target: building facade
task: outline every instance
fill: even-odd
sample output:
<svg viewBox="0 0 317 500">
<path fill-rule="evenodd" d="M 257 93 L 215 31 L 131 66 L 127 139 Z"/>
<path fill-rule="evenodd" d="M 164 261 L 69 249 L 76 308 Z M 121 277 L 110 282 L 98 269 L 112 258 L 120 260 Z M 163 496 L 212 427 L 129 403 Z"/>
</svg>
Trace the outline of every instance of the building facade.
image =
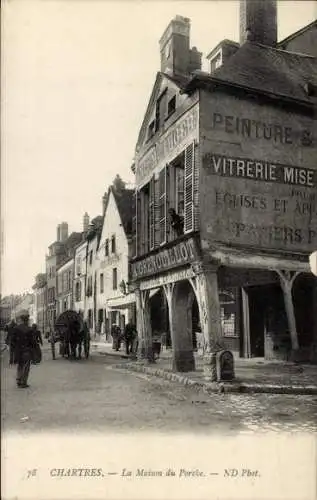
<svg viewBox="0 0 317 500">
<path fill-rule="evenodd" d="M 116 324 L 123 330 L 127 322 L 131 321 L 135 323 L 135 297 L 133 293 L 129 293 L 129 259 L 131 252 L 131 246 L 132 220 L 134 212 L 134 190 L 124 189 L 117 193 L 112 186 L 108 192 L 97 256 L 96 285 L 97 331 L 110 335 L 111 325 Z"/>
<path fill-rule="evenodd" d="M 99 216 L 92 220 L 86 236 L 87 242 L 86 272 L 85 304 L 85 308 L 84 317 L 87 321 L 90 332 L 95 334 L 98 333 L 97 328 L 98 320 L 97 322 L 96 300 L 97 278 L 97 267 L 98 269 L 97 253 L 99 242 L 103 217 Z"/>
<path fill-rule="evenodd" d="M 73 310 L 73 286 L 74 264 L 74 258 L 70 258 L 57 269 L 57 286 L 56 290 L 57 308 L 57 316 L 63 312 L 67 310 Z"/>
<path fill-rule="evenodd" d="M 45 326 L 45 330 L 48 331 L 53 330 L 57 316 L 56 292 L 57 282 L 57 269 L 61 264 L 65 256 L 65 243 L 68 237 L 68 224 L 64 222 L 57 226 L 57 239 L 48 248 L 48 255 L 46 255 L 46 272 L 47 282 L 46 305 Z"/>
<path fill-rule="evenodd" d="M 288 359 L 292 355 L 311 360 L 312 347 L 317 340 L 316 281 L 309 271 L 308 256 L 317 246 L 316 127 L 314 112 L 316 96 L 313 91 L 317 82 L 316 60 L 312 57 L 277 49 L 276 1 L 268 1 L 264 10 L 255 10 L 259 2 L 243 0 L 241 4 L 241 44 L 219 64 L 211 66 L 212 73 L 200 72 L 200 52 L 190 48 L 188 19 L 177 16 L 170 24 L 160 40 L 161 64 L 137 142 L 134 168 L 136 179 L 136 254 L 132 261 L 132 279 L 137 301 L 137 320 L 142 352 L 151 357 L 152 336 L 154 328 L 171 335 L 174 369 L 185 372 L 195 368 L 194 351 L 198 343 L 204 354 L 228 348 L 238 356 Z"/>
<path fill-rule="evenodd" d="M 46 312 L 46 296 L 47 288 L 46 273 L 39 273 L 35 279 L 35 283 L 33 287 L 34 293 L 34 321 L 37 325 L 38 329 L 43 333 L 46 333 L 45 328 L 46 320 L 45 322 Z"/>
<path fill-rule="evenodd" d="M 75 311 L 84 315 L 85 310 L 86 286 L 86 277 L 87 255 L 87 251 L 88 243 L 85 239 L 83 242 L 76 247 L 74 258 L 74 268 L 73 291 L 73 302 Z"/>
<path fill-rule="evenodd" d="M 73 232 L 68 236 L 68 225 L 65 221 L 57 226 L 57 240 L 49 246 L 49 253 L 46 257 L 47 294 L 46 295 L 46 321 L 45 328 L 47 332 L 54 329 L 55 322 L 59 311 L 57 301 L 57 270 L 67 262 L 74 257 L 75 248 L 83 239 L 83 232 Z M 73 280 L 71 282 L 70 296 L 72 297 Z"/>
</svg>

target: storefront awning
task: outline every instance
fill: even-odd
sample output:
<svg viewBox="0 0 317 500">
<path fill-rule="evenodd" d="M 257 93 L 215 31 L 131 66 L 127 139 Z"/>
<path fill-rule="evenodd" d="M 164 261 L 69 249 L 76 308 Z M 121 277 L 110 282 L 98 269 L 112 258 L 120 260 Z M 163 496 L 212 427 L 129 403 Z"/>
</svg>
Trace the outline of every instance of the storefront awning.
<svg viewBox="0 0 317 500">
<path fill-rule="evenodd" d="M 117 297 L 112 299 L 108 299 L 106 303 L 108 308 L 117 309 L 124 309 L 131 305 L 135 303 L 135 296 L 134 292 L 124 296 Z"/>
</svg>

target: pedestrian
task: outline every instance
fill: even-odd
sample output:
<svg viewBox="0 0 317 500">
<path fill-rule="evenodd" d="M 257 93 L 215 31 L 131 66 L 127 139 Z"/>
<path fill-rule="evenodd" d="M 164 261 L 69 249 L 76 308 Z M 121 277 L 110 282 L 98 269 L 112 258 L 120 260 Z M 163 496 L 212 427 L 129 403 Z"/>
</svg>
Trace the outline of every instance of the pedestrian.
<svg viewBox="0 0 317 500">
<path fill-rule="evenodd" d="M 36 347 L 36 341 L 33 329 L 28 325 L 29 319 L 28 311 L 22 310 L 17 316 L 18 323 L 14 328 L 12 334 L 12 344 L 14 356 L 14 362 L 17 366 L 17 374 L 16 379 L 18 387 L 23 388 L 29 387 L 28 383 L 29 372 L 34 350 Z"/>
<path fill-rule="evenodd" d="M 124 337 L 126 349 L 126 353 L 127 355 L 132 354 L 133 350 L 134 341 L 136 336 L 136 329 L 132 322 L 128 322 L 126 326 L 125 325 Z"/>
<path fill-rule="evenodd" d="M 14 353 L 12 343 L 12 339 L 13 331 L 16 326 L 16 324 L 14 320 L 12 320 L 6 327 L 5 329 L 7 333 L 6 339 L 5 342 L 9 349 L 9 364 L 11 367 L 14 363 Z"/>
<path fill-rule="evenodd" d="M 32 326 L 33 333 L 35 340 L 36 344 L 36 348 L 34 349 L 32 363 L 34 364 L 38 364 L 41 362 L 42 358 L 41 346 L 43 346 L 42 336 L 40 330 L 38 329 L 36 324 L 34 323 Z"/>
<path fill-rule="evenodd" d="M 112 349 L 118 351 L 119 351 L 121 344 L 121 331 L 120 327 L 115 324 L 113 324 L 111 330 L 111 335 L 113 340 Z"/>
<path fill-rule="evenodd" d="M 42 336 L 40 331 L 35 323 L 31 325 L 33 326 L 32 327 L 37 344 L 43 346 Z"/>
</svg>

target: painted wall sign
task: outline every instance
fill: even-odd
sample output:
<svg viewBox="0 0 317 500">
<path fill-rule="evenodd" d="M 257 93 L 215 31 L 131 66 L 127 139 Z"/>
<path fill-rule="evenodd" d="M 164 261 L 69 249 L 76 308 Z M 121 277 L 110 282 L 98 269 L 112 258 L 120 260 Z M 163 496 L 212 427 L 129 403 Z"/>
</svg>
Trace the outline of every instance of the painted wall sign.
<svg viewBox="0 0 317 500">
<path fill-rule="evenodd" d="M 311 130 L 304 128 L 296 128 L 280 123 L 271 123 L 253 119 L 249 117 L 245 117 L 234 115 L 227 115 L 217 112 L 213 112 L 211 115 L 211 124 L 213 129 L 217 130 L 221 130 L 231 135 L 239 136 L 243 138 L 260 139 L 279 144 L 284 144 L 288 145 L 297 144 L 303 146 L 312 146 L 313 142 L 313 134 Z"/>
<path fill-rule="evenodd" d="M 312 188 L 317 186 L 317 170 L 314 170 L 302 167 L 290 166 L 258 160 L 242 158 L 236 158 L 209 153 L 203 156 L 203 167 L 207 174 L 216 175 L 220 175 L 226 177 L 238 177 L 246 179 L 255 180 L 301 186 Z"/>
<path fill-rule="evenodd" d="M 198 259 L 198 254 L 194 239 L 192 238 L 187 240 L 177 243 L 172 247 L 167 249 L 162 250 L 156 254 L 148 256 L 141 260 L 131 264 L 132 274 L 133 279 L 135 279 L 154 274 L 179 266 L 190 263 Z"/>
<path fill-rule="evenodd" d="M 156 167 L 159 166 L 160 162 L 166 162 L 170 160 L 171 155 L 173 156 L 182 150 L 191 135 L 198 130 L 198 106 L 195 106 L 177 121 L 174 125 L 169 128 L 163 136 L 159 138 L 157 142 L 142 158 L 136 160 L 136 184 L 140 185 L 151 176 Z"/>
<path fill-rule="evenodd" d="M 186 269 L 185 269 L 174 272 L 171 272 L 157 277 L 152 279 L 142 281 L 140 284 L 140 289 L 143 290 L 157 288 L 169 283 L 174 283 L 179 281 L 188 279 L 192 278 L 196 275 L 191 267 Z"/>
<path fill-rule="evenodd" d="M 203 239 L 248 246 L 270 249 L 277 249 L 291 251 L 311 251 L 315 249 L 317 244 L 317 170 L 262 161 L 258 160 L 225 156 L 209 153 L 203 156 L 203 169 L 205 176 L 202 188 L 201 205 Z"/>
</svg>

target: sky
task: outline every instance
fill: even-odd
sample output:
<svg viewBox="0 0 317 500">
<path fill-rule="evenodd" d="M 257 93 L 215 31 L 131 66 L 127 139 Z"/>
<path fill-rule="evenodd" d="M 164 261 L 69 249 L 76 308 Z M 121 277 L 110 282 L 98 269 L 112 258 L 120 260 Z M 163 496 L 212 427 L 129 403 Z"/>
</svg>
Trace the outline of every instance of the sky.
<svg viewBox="0 0 317 500">
<path fill-rule="evenodd" d="M 172 18 L 177 14 L 191 18 L 191 46 L 196 46 L 203 54 L 203 69 L 207 70 L 206 56 L 224 37 L 239 41 L 239 2 L 226 0 L 191 1 L 83 0 L 5 0 L 2 6 L 2 25 L 1 206 L 1 295 L 24 292 L 31 289 L 36 274 L 45 271 L 45 257 L 48 247 L 56 238 L 56 226 L 63 221 L 68 222 L 70 231 L 81 231 L 83 215 L 86 210 L 91 218 L 102 213 L 102 196 L 118 172 L 126 182 L 134 182 L 131 168 L 136 141 L 157 72 L 160 68 L 159 39 Z M 316 1 L 278 1 L 278 39 L 282 39 L 317 18 Z"/>
</svg>

